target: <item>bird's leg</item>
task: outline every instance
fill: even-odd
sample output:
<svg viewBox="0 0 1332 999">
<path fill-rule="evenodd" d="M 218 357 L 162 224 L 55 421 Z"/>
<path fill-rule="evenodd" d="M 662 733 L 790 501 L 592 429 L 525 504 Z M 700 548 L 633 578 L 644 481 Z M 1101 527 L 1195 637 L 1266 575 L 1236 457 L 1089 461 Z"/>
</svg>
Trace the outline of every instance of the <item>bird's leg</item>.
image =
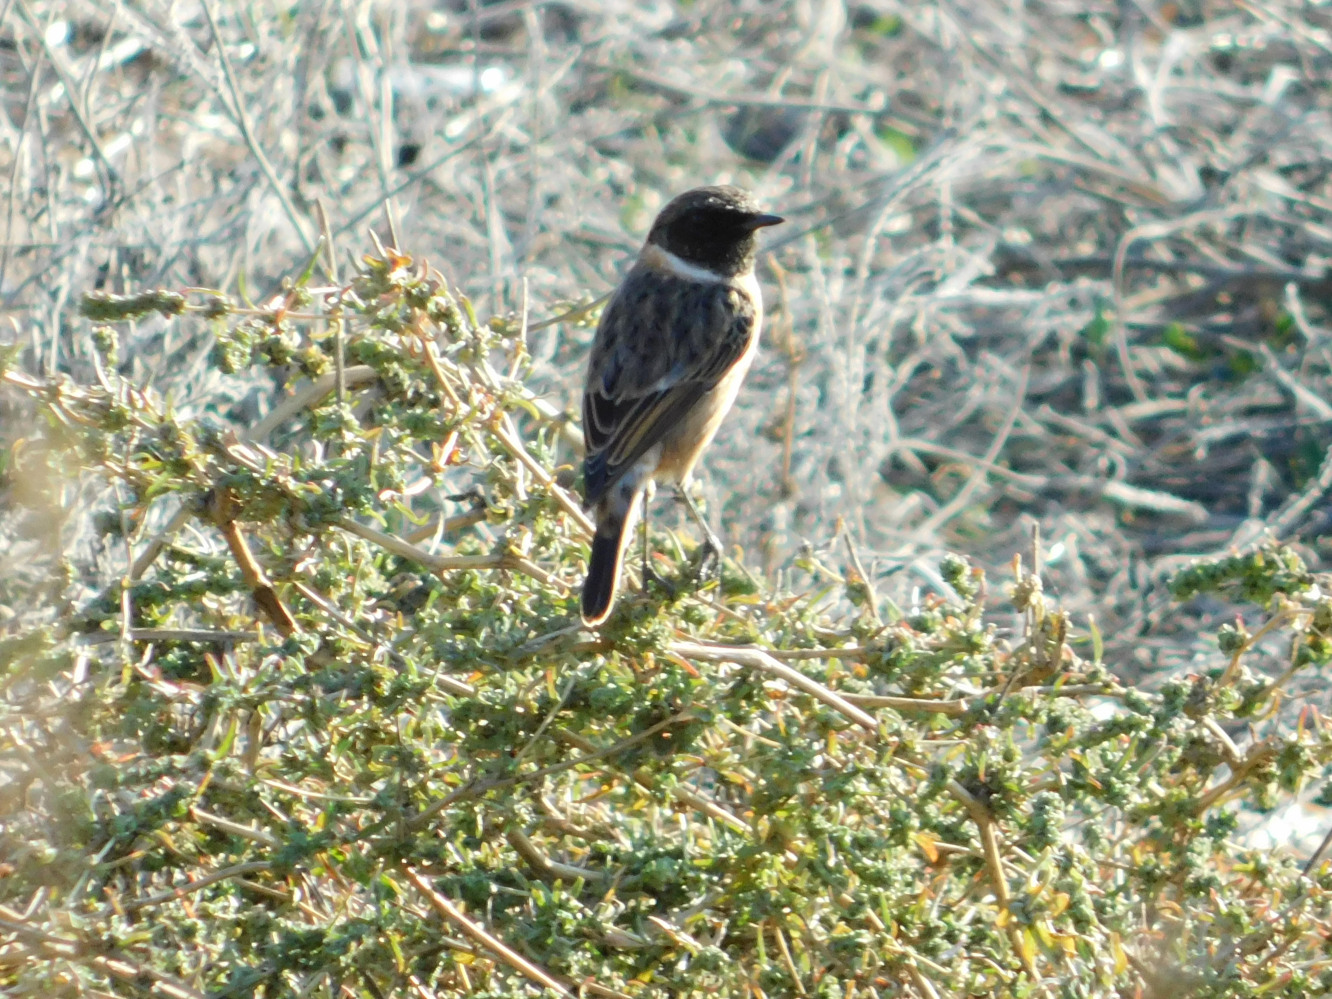
<svg viewBox="0 0 1332 999">
<path fill-rule="evenodd" d="M 695 572 L 695 578 L 700 579 L 704 576 L 705 570 L 711 561 L 714 575 L 719 591 L 722 583 L 723 551 L 722 543 L 710 526 L 685 484 L 681 483 L 677 487 L 677 495 L 685 504 L 704 535 L 704 540 L 700 547 L 700 559 Z"/>
<path fill-rule="evenodd" d="M 650 558 L 651 553 L 650 549 L 648 508 L 654 492 L 654 485 L 649 481 L 640 500 L 642 504 L 641 513 L 641 525 L 642 583 L 643 593 L 647 592 L 650 582 L 655 582 L 663 587 L 672 597 L 675 592 L 675 587 L 662 577 L 651 567 Z"/>
</svg>

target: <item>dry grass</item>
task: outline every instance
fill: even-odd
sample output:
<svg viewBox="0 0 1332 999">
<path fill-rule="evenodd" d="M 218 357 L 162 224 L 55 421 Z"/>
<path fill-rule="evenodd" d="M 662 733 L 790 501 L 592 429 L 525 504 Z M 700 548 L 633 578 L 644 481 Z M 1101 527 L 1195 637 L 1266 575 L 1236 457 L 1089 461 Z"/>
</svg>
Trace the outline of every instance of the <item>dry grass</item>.
<svg viewBox="0 0 1332 999">
<path fill-rule="evenodd" d="M 623 3 L 336 3 L 303 5 L 7 2 L 0 3 L 0 175 L 7 178 L 0 280 L 7 330 L 29 371 L 88 373 L 93 352 L 70 308 L 84 290 L 198 286 L 245 290 L 259 302 L 317 238 L 322 203 L 343 257 L 362 248 L 367 225 L 431 260 L 488 310 L 556 314 L 564 302 L 606 292 L 665 197 L 701 181 L 746 183 L 791 219 L 764 265 L 771 333 L 735 415 L 706 464 L 707 490 L 729 536 L 773 574 L 807 541 L 840 563 L 839 518 L 880 590 L 903 598 L 941 585 L 931 569 L 943 549 L 961 550 L 991 568 L 1005 564 L 1039 525 L 1048 553 L 1046 580 L 1076 616 L 1094 611 L 1122 670 L 1167 666 L 1191 655 L 1195 623 L 1177 614 L 1163 624 L 1159 580 L 1186 555 L 1219 553 L 1269 532 L 1307 546 L 1317 565 L 1328 516 L 1328 257 L 1332 250 L 1331 17 L 1306 3 L 1059 4 Z M 125 338 L 121 362 L 131 378 L 171 391 L 177 400 L 230 398 L 217 418 L 242 425 L 262 417 L 279 395 L 269 384 L 216 384 L 202 361 L 212 344 L 150 319 Z M 572 410 L 589 329 L 564 325 L 534 335 L 539 388 Z"/>
</svg>

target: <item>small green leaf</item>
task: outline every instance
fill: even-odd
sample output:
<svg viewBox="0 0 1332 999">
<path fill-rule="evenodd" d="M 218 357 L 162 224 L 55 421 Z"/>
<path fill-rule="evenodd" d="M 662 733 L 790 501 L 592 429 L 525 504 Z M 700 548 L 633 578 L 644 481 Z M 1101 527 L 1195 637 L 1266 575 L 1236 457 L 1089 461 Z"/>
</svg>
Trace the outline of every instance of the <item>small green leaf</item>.
<svg viewBox="0 0 1332 999">
<path fill-rule="evenodd" d="M 1104 300 L 1098 299 L 1095 306 L 1095 316 L 1080 330 L 1080 334 L 1095 350 L 1103 347 L 1111 329 L 1111 323 L 1106 314 L 1106 308 Z"/>
<path fill-rule="evenodd" d="M 1174 322 L 1167 325 L 1162 333 L 1162 341 L 1164 345 L 1174 352 L 1190 360 L 1201 360 L 1205 356 L 1194 336 L 1180 322 Z"/>
</svg>

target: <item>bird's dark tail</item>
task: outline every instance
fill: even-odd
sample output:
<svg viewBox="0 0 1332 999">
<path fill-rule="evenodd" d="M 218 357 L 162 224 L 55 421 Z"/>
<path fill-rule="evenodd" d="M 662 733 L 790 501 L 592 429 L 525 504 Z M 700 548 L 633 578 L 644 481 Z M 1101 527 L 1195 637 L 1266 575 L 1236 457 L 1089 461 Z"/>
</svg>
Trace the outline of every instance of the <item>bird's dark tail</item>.
<svg viewBox="0 0 1332 999">
<path fill-rule="evenodd" d="M 598 517 L 596 532 L 592 541 L 587 574 L 582 593 L 582 617 L 584 624 L 590 627 L 597 626 L 607 618 L 612 608 L 617 590 L 628 519 L 625 515 L 610 513 Z"/>
</svg>

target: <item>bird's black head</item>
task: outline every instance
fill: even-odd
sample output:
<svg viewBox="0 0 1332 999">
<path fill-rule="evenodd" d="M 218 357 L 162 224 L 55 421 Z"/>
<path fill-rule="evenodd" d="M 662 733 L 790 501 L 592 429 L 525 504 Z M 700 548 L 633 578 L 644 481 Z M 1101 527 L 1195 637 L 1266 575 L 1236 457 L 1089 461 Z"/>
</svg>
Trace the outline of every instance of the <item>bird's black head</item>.
<svg viewBox="0 0 1332 999">
<path fill-rule="evenodd" d="M 666 205 L 657 216 L 647 240 L 687 262 L 725 276 L 740 274 L 752 267 L 756 246 L 755 231 L 785 221 L 779 216 L 762 212 L 748 192 L 733 186 L 713 186 L 693 189 L 678 196 Z"/>
</svg>

